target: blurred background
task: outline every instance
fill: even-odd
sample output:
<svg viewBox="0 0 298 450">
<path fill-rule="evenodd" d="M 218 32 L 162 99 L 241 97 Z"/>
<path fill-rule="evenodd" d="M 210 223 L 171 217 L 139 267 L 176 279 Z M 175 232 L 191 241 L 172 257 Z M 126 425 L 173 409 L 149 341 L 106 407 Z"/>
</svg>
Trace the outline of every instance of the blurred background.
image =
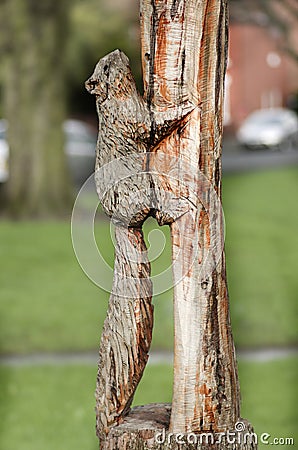
<svg viewBox="0 0 298 450">
<path fill-rule="evenodd" d="M 70 216 L 76 194 L 94 167 L 97 120 L 94 99 L 84 90 L 84 82 L 92 73 L 98 59 L 116 48 L 122 49 L 129 57 L 138 86 L 142 91 L 138 14 L 138 0 L 42 0 L 3 0 L 0 4 L 0 43 L 2 63 L 0 69 L 0 247 L 0 449 L 45 450 L 95 450 L 98 446 L 95 434 L 94 401 L 97 353 L 102 325 L 106 314 L 108 294 L 96 287 L 83 273 L 74 255 L 70 232 Z M 250 420 L 258 433 L 269 433 L 272 438 L 297 438 L 298 364 L 297 320 L 298 314 L 298 210 L 297 206 L 298 184 L 298 7 L 297 0 L 230 0 L 230 41 L 225 102 L 225 127 L 223 149 L 223 201 L 226 223 L 226 251 L 232 322 L 238 358 L 242 398 L 242 416 Z M 170 401 L 172 384 L 172 295 L 170 291 L 155 298 L 155 323 L 151 357 L 136 395 L 135 404 Z M 113 248 L 109 223 L 98 208 L 95 224 L 96 243 L 109 264 L 113 265 Z M 153 273 L 158 273 L 170 264 L 169 233 L 164 228 L 166 248 L 153 263 Z M 94 204 L 94 189 L 90 189 L 90 199 L 86 198 L 86 210 Z M 146 234 L 156 227 L 155 221 L 145 225 Z"/>
</svg>

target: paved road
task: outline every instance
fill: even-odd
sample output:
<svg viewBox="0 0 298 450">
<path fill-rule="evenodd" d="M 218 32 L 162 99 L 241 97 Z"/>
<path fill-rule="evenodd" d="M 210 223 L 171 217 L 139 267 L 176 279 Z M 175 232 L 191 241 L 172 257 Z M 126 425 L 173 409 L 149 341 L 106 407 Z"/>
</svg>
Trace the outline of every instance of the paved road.
<svg viewBox="0 0 298 450">
<path fill-rule="evenodd" d="M 298 165 L 298 148 L 290 151 L 280 152 L 276 152 L 269 150 L 246 151 L 240 148 L 234 141 L 229 140 L 224 142 L 223 149 L 223 156 L 222 160 L 223 172 L 224 174 L 266 169 L 271 168 L 287 166 Z"/>
<path fill-rule="evenodd" d="M 27 366 L 54 365 L 54 366 L 71 365 L 97 365 L 98 356 L 96 352 L 79 352 L 75 353 L 40 353 L 25 355 L 20 355 L 0 356 L 0 366 L 20 367 Z M 247 360 L 257 362 L 264 362 L 283 359 L 293 356 L 298 357 L 298 347 L 271 348 L 263 348 L 252 350 L 241 350 L 237 352 L 237 358 L 240 360 Z M 160 364 L 173 364 L 173 354 L 167 351 L 161 352 L 151 352 L 148 363 L 153 365 Z"/>
</svg>

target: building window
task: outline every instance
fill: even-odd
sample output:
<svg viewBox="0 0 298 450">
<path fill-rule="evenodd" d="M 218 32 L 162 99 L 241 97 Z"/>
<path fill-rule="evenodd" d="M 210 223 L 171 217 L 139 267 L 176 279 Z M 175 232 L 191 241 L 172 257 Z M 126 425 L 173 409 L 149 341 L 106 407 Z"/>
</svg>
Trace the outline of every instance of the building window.
<svg viewBox="0 0 298 450">
<path fill-rule="evenodd" d="M 267 55 L 266 60 L 267 64 L 269 67 L 274 69 L 280 67 L 281 63 L 281 59 L 277 52 L 269 52 Z"/>
</svg>

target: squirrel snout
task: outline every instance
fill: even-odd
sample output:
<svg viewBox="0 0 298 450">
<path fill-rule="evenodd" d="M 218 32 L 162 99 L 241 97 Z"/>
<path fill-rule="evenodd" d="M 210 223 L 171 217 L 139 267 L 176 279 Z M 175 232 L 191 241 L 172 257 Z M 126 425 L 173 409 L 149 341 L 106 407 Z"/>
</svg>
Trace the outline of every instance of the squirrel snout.
<svg viewBox="0 0 298 450">
<path fill-rule="evenodd" d="M 98 80 L 92 77 L 90 77 L 85 83 L 85 87 L 87 91 L 91 94 L 95 94 L 96 87 L 98 86 Z"/>
<path fill-rule="evenodd" d="M 105 101 L 108 95 L 108 91 L 109 87 L 108 88 L 108 83 L 104 82 L 103 82 L 93 75 L 85 82 L 86 91 L 87 90 L 91 95 L 96 95 L 97 101 L 99 101 L 99 103 L 101 103 Z"/>
</svg>

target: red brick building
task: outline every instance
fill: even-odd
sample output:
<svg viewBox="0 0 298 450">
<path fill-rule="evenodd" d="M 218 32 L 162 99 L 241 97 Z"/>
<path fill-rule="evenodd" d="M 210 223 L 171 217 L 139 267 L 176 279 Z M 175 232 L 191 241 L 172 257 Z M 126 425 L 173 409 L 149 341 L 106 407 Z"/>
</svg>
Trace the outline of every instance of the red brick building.
<svg viewBox="0 0 298 450">
<path fill-rule="evenodd" d="M 234 132 L 246 116 L 256 109 L 281 106 L 287 105 L 291 96 L 298 92 L 298 62 L 286 52 L 282 36 L 277 28 L 273 26 L 264 13 L 252 10 L 249 15 L 249 10 L 243 11 L 243 5 L 241 11 L 232 11 L 230 31 L 229 61 L 226 82 L 225 117 L 225 124 Z M 291 45 L 298 55 L 298 22 L 293 22 L 291 33 Z"/>
<path fill-rule="evenodd" d="M 291 10 L 298 14 L 298 0 L 267 0 L 267 10 L 262 7 L 264 3 L 259 0 L 229 0 L 230 8 L 230 31 L 229 62 L 226 83 L 225 114 L 225 123 L 228 130 L 235 131 L 246 116 L 256 109 L 277 106 L 283 106 L 287 105 L 289 97 L 298 91 L 298 22 Z M 121 14 L 135 16 L 135 23 L 138 24 L 139 0 L 102 0 L 111 8 L 117 10 Z M 280 28 L 280 24 L 289 28 L 288 39 L 287 43 L 293 48 L 297 55 L 297 62 L 285 51 L 285 38 Z M 139 39 L 137 30 L 135 39 Z"/>
</svg>

